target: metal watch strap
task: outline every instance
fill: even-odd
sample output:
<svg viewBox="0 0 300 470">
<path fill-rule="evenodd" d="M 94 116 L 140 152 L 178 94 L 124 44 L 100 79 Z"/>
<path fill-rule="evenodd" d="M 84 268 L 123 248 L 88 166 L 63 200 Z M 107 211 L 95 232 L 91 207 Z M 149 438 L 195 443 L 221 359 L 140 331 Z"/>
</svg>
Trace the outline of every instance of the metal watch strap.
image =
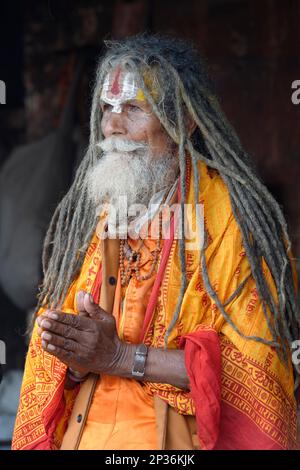
<svg viewBox="0 0 300 470">
<path fill-rule="evenodd" d="M 134 360 L 132 368 L 132 376 L 140 378 L 144 377 L 145 373 L 145 366 L 148 353 L 148 348 L 145 344 L 141 343 L 143 344 L 138 345 L 135 353 Z"/>
</svg>

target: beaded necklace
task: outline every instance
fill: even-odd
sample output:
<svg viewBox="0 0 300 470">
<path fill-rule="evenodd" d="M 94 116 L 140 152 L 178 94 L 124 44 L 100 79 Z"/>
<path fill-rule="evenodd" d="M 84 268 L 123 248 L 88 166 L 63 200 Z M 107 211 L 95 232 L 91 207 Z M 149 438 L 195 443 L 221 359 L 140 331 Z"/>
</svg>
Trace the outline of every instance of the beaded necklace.
<svg viewBox="0 0 300 470">
<path fill-rule="evenodd" d="M 128 241 L 124 239 L 120 239 L 120 250 L 119 254 L 120 264 L 120 268 L 121 286 L 123 287 L 127 286 L 131 278 L 131 277 L 135 277 L 138 281 L 146 280 L 152 277 L 154 273 L 159 258 L 159 254 L 161 250 L 162 226 L 162 214 L 160 210 L 159 215 L 159 233 L 153 253 L 153 258 L 151 266 L 149 272 L 145 275 L 141 275 L 140 270 L 140 265 L 141 253 L 140 251 L 144 243 L 143 239 L 137 250 L 132 250 L 128 243 Z M 125 269 L 124 260 L 125 257 L 129 260 Z"/>
</svg>

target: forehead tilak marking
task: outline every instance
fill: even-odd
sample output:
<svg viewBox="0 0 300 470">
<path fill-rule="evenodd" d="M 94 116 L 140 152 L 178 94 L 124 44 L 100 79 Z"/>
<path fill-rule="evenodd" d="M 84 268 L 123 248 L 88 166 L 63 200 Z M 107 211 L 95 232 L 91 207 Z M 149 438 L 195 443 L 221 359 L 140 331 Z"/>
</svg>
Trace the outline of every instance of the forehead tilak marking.
<svg viewBox="0 0 300 470">
<path fill-rule="evenodd" d="M 110 90 L 112 94 L 118 96 L 120 93 L 120 83 L 121 67 L 118 67 L 115 72 L 115 73 L 112 77 L 112 83 L 111 90 Z"/>
<path fill-rule="evenodd" d="M 116 69 L 106 75 L 103 85 L 102 90 L 101 96 L 101 100 L 113 106 L 112 112 L 121 113 L 122 111 L 121 105 L 125 102 L 135 98 L 140 100 L 144 99 L 142 92 L 138 87 L 136 78 L 133 72 L 127 71 L 118 66 Z"/>
</svg>

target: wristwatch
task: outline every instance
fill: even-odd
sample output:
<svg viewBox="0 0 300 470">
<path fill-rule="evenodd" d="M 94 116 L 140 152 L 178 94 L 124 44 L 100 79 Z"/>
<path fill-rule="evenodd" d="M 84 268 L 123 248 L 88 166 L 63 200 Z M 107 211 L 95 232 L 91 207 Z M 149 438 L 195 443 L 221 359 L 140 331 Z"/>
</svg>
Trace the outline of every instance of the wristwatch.
<svg viewBox="0 0 300 470">
<path fill-rule="evenodd" d="M 143 378 L 145 374 L 145 366 L 148 353 L 148 347 L 143 343 L 139 345 L 138 344 L 135 354 L 132 369 L 132 376 L 135 378 Z"/>
</svg>

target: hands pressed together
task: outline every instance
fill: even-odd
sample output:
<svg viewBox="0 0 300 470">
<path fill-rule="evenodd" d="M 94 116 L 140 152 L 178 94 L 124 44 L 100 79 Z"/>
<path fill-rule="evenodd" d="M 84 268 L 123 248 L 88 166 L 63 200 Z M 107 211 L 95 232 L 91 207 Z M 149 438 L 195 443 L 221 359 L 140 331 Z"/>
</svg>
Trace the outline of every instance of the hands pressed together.
<svg viewBox="0 0 300 470">
<path fill-rule="evenodd" d="M 77 304 L 79 315 L 68 314 L 55 310 L 48 310 L 36 320 L 39 326 L 38 333 L 42 340 L 42 348 L 49 353 L 55 356 L 72 369 L 84 375 L 90 372 L 99 373 L 118 374 L 118 370 L 121 366 L 126 354 L 128 345 L 120 340 L 118 336 L 114 317 L 95 304 L 90 294 L 80 291 L 77 295 Z"/>
<path fill-rule="evenodd" d="M 69 372 L 64 388 L 74 388 L 74 371 L 76 378 L 75 382 L 80 382 L 89 372 L 132 378 L 132 369 L 137 345 L 121 341 L 118 336 L 114 317 L 95 304 L 91 296 L 81 290 L 77 295 L 78 315 L 64 313 L 57 310 L 48 310 L 37 319 L 38 327 L 38 333 L 41 338 L 41 344 L 43 349 L 60 360 L 68 366 Z M 183 350 L 156 348 L 149 348 L 146 373 L 142 380 L 159 383 L 167 383 L 183 389 L 189 389 L 189 379 L 187 375 Z"/>
</svg>

